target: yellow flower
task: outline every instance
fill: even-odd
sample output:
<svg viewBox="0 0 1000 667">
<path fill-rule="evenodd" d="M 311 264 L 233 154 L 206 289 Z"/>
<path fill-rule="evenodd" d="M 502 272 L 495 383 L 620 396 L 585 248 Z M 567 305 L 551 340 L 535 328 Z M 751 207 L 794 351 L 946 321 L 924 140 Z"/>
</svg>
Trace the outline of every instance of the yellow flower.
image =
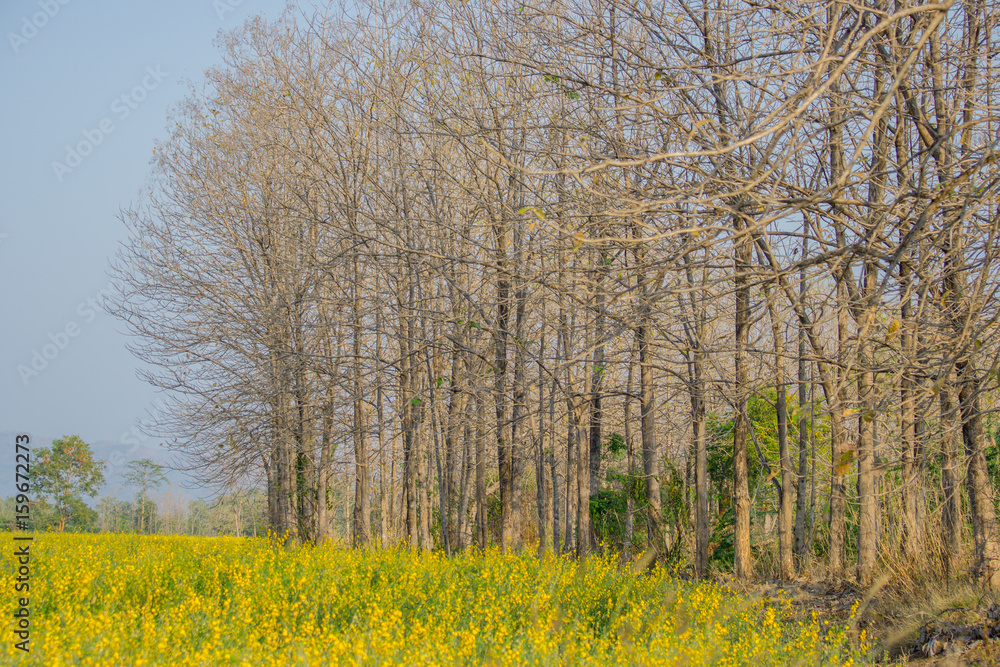
<svg viewBox="0 0 1000 667">
<path fill-rule="evenodd" d="M 674 570 L 657 568 L 637 576 L 611 556 L 590 558 L 582 564 L 565 557 L 465 552 L 452 557 L 403 551 L 353 551 L 330 547 L 285 549 L 264 539 L 66 535 L 39 535 L 32 640 L 40 648 L 22 663 L 39 665 L 366 664 L 612 664 L 687 665 L 863 664 L 870 640 L 864 631 L 857 646 L 848 645 L 843 627 L 821 631 L 817 617 L 795 624 L 787 622 L 792 608 L 784 599 L 769 605 L 745 600 L 710 584 L 696 585 L 675 580 Z M 0 613 L 13 614 L 13 601 L 0 596 Z M 0 573 L 11 586 L 15 574 L 6 560 Z M 0 655 L 14 657 L 9 645 Z"/>
</svg>

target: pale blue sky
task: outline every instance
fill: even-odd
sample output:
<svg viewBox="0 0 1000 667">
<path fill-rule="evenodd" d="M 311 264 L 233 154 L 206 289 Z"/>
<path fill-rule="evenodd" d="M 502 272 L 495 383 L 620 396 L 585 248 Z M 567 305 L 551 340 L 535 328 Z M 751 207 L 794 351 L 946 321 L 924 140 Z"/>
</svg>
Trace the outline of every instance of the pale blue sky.
<svg viewBox="0 0 1000 667">
<path fill-rule="evenodd" d="M 128 452 L 127 459 L 153 454 L 157 443 L 122 439 L 155 404 L 155 392 L 135 377 L 136 362 L 127 350 L 118 322 L 87 304 L 108 287 L 108 264 L 125 232 L 115 213 L 134 198 L 145 181 L 155 140 L 165 135 L 168 110 L 186 95 L 185 81 L 200 82 L 204 69 L 220 62 L 213 41 L 218 32 L 233 29 L 257 13 L 275 19 L 285 7 L 285 0 L 175 0 L 171 2 L 137 2 L 133 0 L 4 0 L 0 5 L 0 128 L 0 284 L 7 286 L 0 295 L 0 462 L 0 496 L 8 496 L 14 474 L 6 475 L 16 433 L 32 433 L 36 448 L 66 434 L 79 434 L 86 442 L 101 443 L 101 452 Z M 67 146 L 86 152 L 90 144 L 96 144 L 87 156 L 67 158 Z"/>
</svg>

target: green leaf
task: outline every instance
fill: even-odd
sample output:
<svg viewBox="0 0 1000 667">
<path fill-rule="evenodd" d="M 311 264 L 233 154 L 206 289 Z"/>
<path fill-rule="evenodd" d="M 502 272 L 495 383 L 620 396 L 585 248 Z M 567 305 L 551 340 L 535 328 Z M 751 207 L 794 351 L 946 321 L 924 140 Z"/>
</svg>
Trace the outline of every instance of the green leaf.
<svg viewBox="0 0 1000 667">
<path fill-rule="evenodd" d="M 546 217 L 544 212 L 540 208 L 536 207 L 523 207 L 517 211 L 520 214 L 524 214 L 530 212 L 534 214 L 539 221 L 545 221 Z"/>
</svg>

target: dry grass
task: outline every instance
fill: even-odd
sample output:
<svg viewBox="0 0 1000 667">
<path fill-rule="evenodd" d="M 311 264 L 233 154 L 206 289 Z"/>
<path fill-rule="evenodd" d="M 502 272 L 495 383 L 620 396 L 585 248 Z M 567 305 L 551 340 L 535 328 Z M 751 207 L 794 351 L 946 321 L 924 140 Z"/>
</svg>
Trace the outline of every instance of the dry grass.
<svg viewBox="0 0 1000 667">
<path fill-rule="evenodd" d="M 814 613 L 832 623 L 848 624 L 853 638 L 858 639 L 863 631 L 875 644 L 882 664 L 946 665 L 951 664 L 1000 664 L 1000 643 L 987 641 L 966 653 L 928 657 L 921 652 L 929 637 L 964 627 L 978 627 L 990 622 L 985 613 L 999 599 L 970 576 L 973 560 L 971 535 L 962 536 L 966 549 L 962 553 L 946 555 L 940 528 L 933 519 L 927 526 L 923 559 L 916 559 L 903 552 L 899 526 L 883 526 L 883 534 L 891 536 L 880 543 L 875 581 L 870 586 L 861 586 L 850 572 L 847 580 L 831 578 L 822 557 L 809 556 L 799 566 L 799 576 L 795 582 L 778 582 L 777 539 L 760 539 L 755 544 L 757 583 L 751 586 L 734 586 L 745 594 L 766 598 L 782 595 L 791 601 L 801 618 Z"/>
</svg>

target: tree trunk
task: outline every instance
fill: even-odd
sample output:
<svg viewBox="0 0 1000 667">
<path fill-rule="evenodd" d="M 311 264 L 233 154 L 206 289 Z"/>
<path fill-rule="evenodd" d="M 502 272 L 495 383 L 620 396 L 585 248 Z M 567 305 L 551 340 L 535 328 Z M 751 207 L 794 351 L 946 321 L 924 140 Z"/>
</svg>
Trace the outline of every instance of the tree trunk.
<svg viewBox="0 0 1000 667">
<path fill-rule="evenodd" d="M 477 543 L 481 550 L 485 550 L 487 543 L 487 524 L 488 512 L 485 481 L 486 453 L 485 449 L 486 433 L 486 409 L 485 402 L 481 396 L 477 395 L 476 400 L 477 417 L 476 422 L 477 426 L 476 439 L 476 504 L 477 508 L 476 517 Z"/>
<path fill-rule="evenodd" d="M 661 519 L 658 449 L 656 439 L 654 385 L 652 362 L 652 337 L 651 324 L 648 311 L 649 306 L 647 302 L 643 307 L 643 315 L 637 330 L 640 370 L 640 411 L 644 477 L 646 489 L 647 513 L 647 543 L 654 552 L 663 556 L 664 549 Z"/>
<path fill-rule="evenodd" d="M 957 418 L 957 409 L 950 385 L 953 375 L 949 372 L 943 379 L 939 396 L 941 436 L 942 462 L 941 480 L 943 493 L 942 514 L 943 541 L 942 548 L 942 560 L 945 570 L 949 577 L 954 576 L 961 559 L 963 548 L 962 542 L 961 477 L 962 462 L 958 443 L 960 422 Z"/>
<path fill-rule="evenodd" d="M 600 474 L 603 412 L 602 407 L 602 398 L 605 370 L 605 303 L 606 299 L 604 283 L 612 258 L 606 247 L 600 247 L 597 269 L 592 272 L 594 283 L 594 301 L 595 317 L 593 327 L 593 355 L 590 394 L 589 464 L 589 495 L 592 499 L 598 495 L 600 488 Z"/>
<path fill-rule="evenodd" d="M 777 361 L 777 376 L 776 380 L 777 400 L 776 411 L 781 472 L 781 483 L 779 515 L 779 549 L 780 577 L 788 582 L 796 577 L 793 547 L 793 511 L 792 506 L 793 468 L 787 433 L 787 403 L 783 355 L 783 345 L 776 351 Z M 777 340 L 780 332 L 776 330 L 775 335 Z"/>
<path fill-rule="evenodd" d="M 750 424 L 747 415 L 747 402 L 749 387 L 746 356 L 749 342 L 749 317 L 750 313 L 749 290 L 750 250 L 749 237 L 739 236 L 745 227 L 745 221 L 738 215 L 734 220 L 737 236 L 735 240 L 734 277 L 736 302 L 735 321 L 735 332 L 734 443 L 733 447 L 735 524 L 734 539 L 734 573 L 738 580 L 749 580 L 753 575 L 750 538 L 750 503 L 747 460 L 747 441 Z"/>
<path fill-rule="evenodd" d="M 968 474 L 969 500 L 976 551 L 976 574 L 993 590 L 1000 589 L 1000 544 L 997 539 L 994 491 L 989 476 L 984 448 L 979 401 L 979 383 L 973 363 L 969 360 L 962 360 L 956 364 L 960 387 L 959 402 L 962 419 L 962 436 L 968 463 Z"/>
<path fill-rule="evenodd" d="M 923 480 L 917 461 L 916 383 L 913 376 L 912 366 L 916 361 L 916 323 L 913 312 L 910 290 L 909 266 L 907 260 L 900 264 L 900 278 L 903 293 L 900 311 L 901 344 L 905 365 L 900 378 L 900 396 L 902 496 L 903 524 L 902 544 L 904 553 L 912 565 L 919 570 L 923 562 L 923 527 L 916 514 Z M 946 543 L 951 541 L 947 535 L 949 528 L 948 505 L 949 499 L 946 491 L 942 518 L 946 536 Z M 954 469 L 942 470 L 942 482 L 954 474 Z M 941 397 L 942 414 L 945 411 L 946 388 Z M 942 438 L 948 438 L 948 434 L 943 434 Z M 943 449 L 947 449 L 943 442 Z"/>
<path fill-rule="evenodd" d="M 695 453 L 695 482 L 696 492 L 695 525 L 696 537 L 695 574 L 700 580 L 708 576 L 711 530 L 709 504 L 709 488 L 707 446 L 707 430 L 705 400 L 705 388 L 703 374 L 703 353 L 699 344 L 694 353 L 694 380 L 692 397 L 692 425 Z"/>
<path fill-rule="evenodd" d="M 809 399 L 806 368 L 806 331 L 801 322 L 797 325 L 798 359 L 797 371 L 799 416 L 798 429 L 798 459 L 795 534 L 795 550 L 800 571 L 805 568 L 807 552 L 806 531 L 808 457 L 808 434 L 812 425 L 806 415 L 805 407 Z M 799 306 L 804 307 L 804 297 L 806 289 L 806 276 L 804 266 L 799 272 Z M 806 238 L 806 222 L 804 218 L 803 223 L 803 245 L 802 260 L 805 261 L 808 250 Z"/>
<path fill-rule="evenodd" d="M 539 358 L 537 383 L 538 391 L 538 423 L 534 455 L 536 491 L 536 510 L 538 525 L 538 557 L 542 556 L 546 550 L 548 497 L 546 485 L 545 438 L 545 394 L 544 369 L 541 360 Z M 545 337 L 543 332 L 540 343 L 540 350 L 545 351 Z"/>
<path fill-rule="evenodd" d="M 554 378 L 549 397 L 549 423 L 552 430 L 550 435 L 551 449 L 547 454 L 547 458 L 550 471 L 552 489 L 551 496 L 552 528 L 552 543 L 554 553 L 561 553 L 560 510 L 560 496 L 558 466 L 556 454 L 555 422 L 554 418 L 555 404 L 555 395 L 557 387 L 557 382 Z"/>
<path fill-rule="evenodd" d="M 353 434 L 355 457 L 355 498 L 353 530 L 353 542 L 355 547 L 365 547 L 370 543 L 371 537 L 369 493 L 369 464 L 368 441 L 365 424 L 361 367 L 361 323 L 362 317 L 361 308 L 360 287 L 354 282 L 352 347 L 353 391 Z M 326 460 L 320 470 L 320 485 L 323 489 L 323 495 L 319 499 L 321 523 L 325 520 L 326 511 L 325 484 L 324 479 Z M 360 275 L 357 258 L 355 254 L 354 269 L 355 275 Z"/>
<path fill-rule="evenodd" d="M 626 514 L 624 530 L 623 560 L 628 563 L 632 557 L 635 504 L 632 484 L 635 477 L 634 446 L 633 440 L 631 408 L 635 360 L 634 346 L 628 367 L 625 394 L 623 400 L 624 435 L 627 454 L 627 473 L 625 489 L 626 497 Z"/>
<path fill-rule="evenodd" d="M 577 433 L 576 413 L 574 409 L 572 396 L 566 396 L 567 427 L 566 452 L 566 473 L 565 477 L 566 497 L 564 551 L 575 549 L 575 536 L 574 525 L 578 523 L 576 515 L 577 504 L 575 501 L 578 496 L 576 479 Z"/>
<path fill-rule="evenodd" d="M 493 227 L 495 241 L 496 283 L 497 299 L 495 324 L 493 333 L 494 353 L 493 374 L 494 378 L 495 428 L 495 438 L 498 450 L 498 468 L 501 509 L 501 549 L 505 552 L 511 548 L 515 530 L 514 469 L 513 444 L 507 435 L 506 379 L 508 363 L 508 345 L 510 318 L 510 283 L 507 273 L 507 230 L 503 223 L 495 221 Z"/>
</svg>

